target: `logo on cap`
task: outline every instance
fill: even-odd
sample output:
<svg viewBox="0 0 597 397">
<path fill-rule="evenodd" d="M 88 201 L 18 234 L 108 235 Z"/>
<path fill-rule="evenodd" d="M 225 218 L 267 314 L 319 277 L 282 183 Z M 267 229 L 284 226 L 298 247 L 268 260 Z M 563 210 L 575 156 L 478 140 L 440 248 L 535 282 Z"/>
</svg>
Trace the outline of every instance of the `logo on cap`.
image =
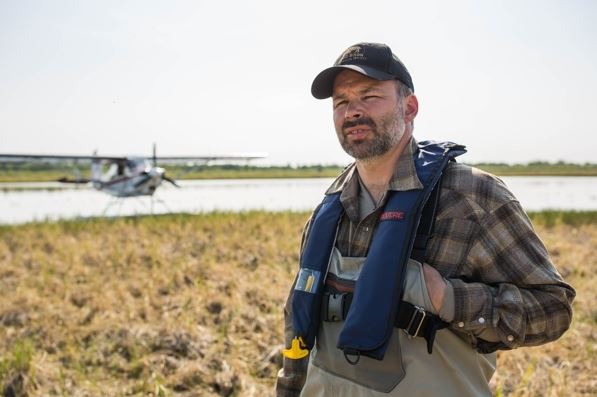
<svg viewBox="0 0 597 397">
<path fill-rule="evenodd" d="M 359 61 L 366 60 L 366 58 L 361 47 L 359 46 L 353 46 L 351 47 L 350 47 L 343 53 L 341 58 L 338 64 L 348 63 L 353 62 L 359 60 Z"/>
</svg>

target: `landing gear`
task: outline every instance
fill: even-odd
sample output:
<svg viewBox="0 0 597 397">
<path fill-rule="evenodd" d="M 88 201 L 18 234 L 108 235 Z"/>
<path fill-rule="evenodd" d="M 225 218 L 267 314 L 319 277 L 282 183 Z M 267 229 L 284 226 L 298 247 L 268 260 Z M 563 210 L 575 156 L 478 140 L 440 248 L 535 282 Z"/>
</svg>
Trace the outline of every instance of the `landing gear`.
<svg viewBox="0 0 597 397">
<path fill-rule="evenodd" d="M 154 215 L 156 210 L 160 213 L 171 213 L 172 211 L 170 207 L 166 203 L 166 202 L 158 197 L 151 195 L 153 196 L 136 196 L 134 202 L 141 204 L 136 208 L 132 208 L 129 206 L 123 214 L 123 205 L 125 201 L 125 197 L 117 197 L 111 200 L 108 203 L 102 212 L 102 216 L 115 216 L 138 215 Z M 162 211 L 157 210 L 159 205 L 163 207 Z M 116 207 L 116 210 L 109 213 L 109 210 Z M 130 199 L 126 202 L 132 203 Z"/>
</svg>

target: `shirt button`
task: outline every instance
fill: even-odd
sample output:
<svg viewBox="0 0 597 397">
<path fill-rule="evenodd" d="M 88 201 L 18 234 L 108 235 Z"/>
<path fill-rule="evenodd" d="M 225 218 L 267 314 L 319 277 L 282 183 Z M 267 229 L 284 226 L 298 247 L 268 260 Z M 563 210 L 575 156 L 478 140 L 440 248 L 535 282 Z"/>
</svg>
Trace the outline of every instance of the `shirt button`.
<svg viewBox="0 0 597 397">
<path fill-rule="evenodd" d="M 458 325 L 458 327 L 463 328 L 464 326 L 464 322 L 459 322 Z"/>
<path fill-rule="evenodd" d="M 508 341 L 511 342 L 514 340 L 514 336 L 512 335 L 508 335 L 507 338 Z"/>
<path fill-rule="evenodd" d="M 484 324 L 485 323 L 485 319 L 482 317 L 481 316 L 478 320 L 478 321 L 480 324 Z"/>
</svg>

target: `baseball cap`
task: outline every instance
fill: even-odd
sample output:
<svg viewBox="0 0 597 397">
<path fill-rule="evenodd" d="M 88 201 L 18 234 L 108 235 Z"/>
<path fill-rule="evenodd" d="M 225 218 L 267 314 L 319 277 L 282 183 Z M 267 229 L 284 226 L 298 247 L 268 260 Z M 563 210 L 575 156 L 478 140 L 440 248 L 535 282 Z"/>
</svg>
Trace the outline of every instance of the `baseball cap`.
<svg viewBox="0 0 597 397">
<path fill-rule="evenodd" d="M 324 99 L 332 96 L 333 87 L 334 81 L 338 73 L 347 69 L 355 71 L 376 80 L 399 80 L 414 92 L 414 87 L 411 76 L 405 66 L 386 44 L 376 43 L 358 43 L 348 48 L 338 57 L 333 66 L 324 70 L 316 76 L 312 84 L 311 91 L 312 95 L 318 99 Z"/>
</svg>

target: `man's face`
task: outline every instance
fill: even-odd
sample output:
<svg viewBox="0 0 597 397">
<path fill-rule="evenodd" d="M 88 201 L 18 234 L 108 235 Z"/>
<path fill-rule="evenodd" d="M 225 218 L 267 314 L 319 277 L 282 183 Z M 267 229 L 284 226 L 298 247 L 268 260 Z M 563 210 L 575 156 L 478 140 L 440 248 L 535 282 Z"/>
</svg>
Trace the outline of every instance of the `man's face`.
<svg viewBox="0 0 597 397">
<path fill-rule="evenodd" d="M 402 103 L 402 99 L 398 100 L 396 82 L 392 80 L 382 81 L 371 79 L 359 73 L 349 70 L 339 72 L 335 80 L 332 97 L 333 101 L 333 115 L 336 132 L 341 145 L 346 152 L 356 159 L 365 160 L 383 155 L 396 146 L 405 133 L 404 107 Z"/>
</svg>

